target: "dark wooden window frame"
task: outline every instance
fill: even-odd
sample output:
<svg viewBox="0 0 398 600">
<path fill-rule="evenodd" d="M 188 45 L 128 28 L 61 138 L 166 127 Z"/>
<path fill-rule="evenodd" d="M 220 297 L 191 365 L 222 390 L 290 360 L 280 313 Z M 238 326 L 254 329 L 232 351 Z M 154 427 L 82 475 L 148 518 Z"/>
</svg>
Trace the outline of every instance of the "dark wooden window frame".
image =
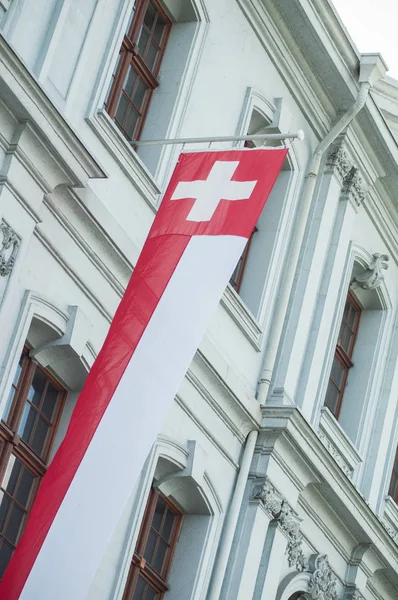
<svg viewBox="0 0 398 600">
<path fill-rule="evenodd" d="M 131 564 L 123 597 L 123 600 L 129 600 L 133 597 L 139 577 L 145 580 L 158 594 L 157 599 L 162 600 L 165 594 L 169 589 L 167 581 L 175 549 L 182 525 L 183 514 L 180 508 L 168 498 L 153 488 L 151 488 L 139 534 Z M 163 568 L 163 574 L 162 576 L 154 570 L 144 558 L 144 554 L 154 516 L 157 503 L 159 498 L 176 514 L 170 550 Z"/>
<path fill-rule="evenodd" d="M 22 355 L 22 368 L 19 374 L 18 381 L 12 384 L 15 391 L 9 411 L 4 420 L 0 420 L 0 487 L 4 495 L 10 498 L 10 494 L 2 487 L 9 463 L 13 456 L 34 475 L 37 479 L 30 491 L 26 506 L 21 505 L 13 498 L 12 500 L 26 515 L 21 523 L 15 542 L 9 541 L 6 536 L 0 535 L 0 552 L 3 538 L 11 545 L 16 546 L 22 534 L 28 516 L 42 479 L 47 469 L 50 455 L 59 423 L 66 398 L 67 392 L 53 376 L 28 357 L 29 348 L 25 346 Z M 21 437 L 17 432 L 22 419 L 24 409 L 27 403 L 27 395 L 34 376 L 38 370 L 43 373 L 47 381 L 51 383 L 59 392 L 56 402 L 56 415 L 51 424 L 50 433 L 45 443 L 42 456 L 38 456 Z M 9 514 L 2 529 L 4 531 Z M 18 484 L 21 477 L 21 473 L 18 477 Z M 46 390 L 49 383 L 45 383 Z M 42 418 L 43 413 L 38 412 Z"/>
<path fill-rule="evenodd" d="M 119 55 L 119 60 L 116 70 L 112 76 L 113 80 L 111 87 L 105 102 L 105 109 L 114 121 L 120 99 L 124 92 L 124 85 L 130 65 L 147 87 L 145 99 L 141 107 L 132 104 L 140 114 L 132 138 L 119 126 L 124 135 L 129 139 L 139 139 L 147 114 L 149 106 L 154 90 L 159 86 L 158 75 L 170 32 L 172 21 L 158 0 L 137 0 L 136 5 L 133 9 L 132 17 L 122 43 Z M 151 3 L 167 24 L 159 45 L 159 52 L 153 68 L 149 68 L 145 62 L 145 58 L 140 55 L 138 47 L 139 38 L 143 25 L 146 12 Z M 154 39 L 151 36 L 146 46 L 146 55 Z"/>
<path fill-rule="evenodd" d="M 398 446 L 395 454 L 391 477 L 389 488 L 388 495 L 390 495 L 395 502 L 398 503 Z"/>
<path fill-rule="evenodd" d="M 235 291 L 239 294 L 242 283 L 247 262 L 254 234 L 259 230 L 255 227 L 247 243 L 239 260 L 231 277 L 229 282 Z"/>
<path fill-rule="evenodd" d="M 333 364 L 338 361 L 343 368 L 343 375 L 340 386 L 339 388 L 332 378 L 333 366 L 329 380 L 329 386 L 332 386 L 339 391 L 336 407 L 333 409 L 328 402 L 328 396 L 326 396 L 325 403 L 337 420 L 340 414 L 342 404 L 347 382 L 349 371 L 353 366 L 352 358 L 361 318 L 362 308 L 360 304 L 352 294 L 348 293 L 346 304 L 348 303 L 356 309 L 358 316 L 355 320 L 349 347 L 345 349 L 341 343 L 342 333 L 346 324 L 342 321 L 339 332 L 339 336 L 335 352 Z"/>
</svg>

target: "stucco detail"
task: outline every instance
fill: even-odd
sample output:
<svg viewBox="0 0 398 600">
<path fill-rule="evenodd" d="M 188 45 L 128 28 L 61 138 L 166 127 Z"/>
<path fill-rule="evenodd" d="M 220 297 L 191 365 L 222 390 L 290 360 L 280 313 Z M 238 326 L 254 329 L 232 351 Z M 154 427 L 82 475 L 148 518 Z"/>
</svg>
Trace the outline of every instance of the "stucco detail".
<svg viewBox="0 0 398 600">
<path fill-rule="evenodd" d="M 14 231 L 5 221 L 1 221 L 0 226 L 0 233 L 1 237 L 0 248 L 0 276 L 5 277 L 11 273 L 17 254 L 20 241 L 17 235 Z"/>
<path fill-rule="evenodd" d="M 309 560 L 309 569 L 312 573 L 309 585 L 308 593 L 310 598 L 313 600 L 337 600 L 337 596 L 336 587 L 337 579 L 330 566 L 327 555 L 317 554 L 319 555 L 312 555 Z"/>
<path fill-rule="evenodd" d="M 373 261 L 363 271 L 354 278 L 352 285 L 354 287 L 360 287 L 366 290 L 374 289 L 380 286 L 384 280 L 384 271 L 389 269 L 389 256 L 386 254 L 375 253 L 373 256 Z"/>
</svg>

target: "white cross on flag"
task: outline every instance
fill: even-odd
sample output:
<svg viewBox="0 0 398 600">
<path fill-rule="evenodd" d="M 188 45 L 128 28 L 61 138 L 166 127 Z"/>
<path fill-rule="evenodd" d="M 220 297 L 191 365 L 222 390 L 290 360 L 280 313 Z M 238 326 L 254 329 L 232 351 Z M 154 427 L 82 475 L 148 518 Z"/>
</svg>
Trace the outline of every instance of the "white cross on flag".
<svg viewBox="0 0 398 600">
<path fill-rule="evenodd" d="M 243 149 L 226 151 L 186 153 L 181 155 L 123 298 L 116 313 L 103 346 L 88 376 L 75 408 L 65 437 L 42 481 L 24 533 L 0 583 L 0 600 L 84 600 L 128 499 L 136 484 L 143 466 L 178 389 L 267 199 L 287 153 L 285 149 Z"/>
</svg>

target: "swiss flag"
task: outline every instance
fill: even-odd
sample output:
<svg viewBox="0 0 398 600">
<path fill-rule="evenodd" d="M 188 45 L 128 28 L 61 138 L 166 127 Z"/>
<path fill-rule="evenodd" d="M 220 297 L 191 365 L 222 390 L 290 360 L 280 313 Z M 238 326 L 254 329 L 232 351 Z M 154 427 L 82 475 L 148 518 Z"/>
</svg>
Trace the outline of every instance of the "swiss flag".
<svg viewBox="0 0 398 600">
<path fill-rule="evenodd" d="M 194 152 L 181 155 L 123 298 L 116 313 L 103 346 L 88 376 L 73 413 L 67 433 L 42 482 L 23 535 L 0 584 L 0 599 L 5 600 L 84 600 L 124 507 L 136 484 L 145 461 L 210 320 L 270 192 L 287 153 L 285 149 L 244 149 L 218 152 Z"/>
</svg>

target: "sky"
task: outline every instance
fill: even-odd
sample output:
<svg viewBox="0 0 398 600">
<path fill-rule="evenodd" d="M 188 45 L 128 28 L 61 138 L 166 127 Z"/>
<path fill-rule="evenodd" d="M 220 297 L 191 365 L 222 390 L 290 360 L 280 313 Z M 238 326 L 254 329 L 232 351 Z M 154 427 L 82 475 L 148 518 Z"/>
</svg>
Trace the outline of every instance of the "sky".
<svg viewBox="0 0 398 600">
<path fill-rule="evenodd" d="M 380 52 L 389 67 L 388 75 L 398 80 L 398 0 L 331 0 L 334 5 L 350 36 L 360 52 Z"/>
</svg>

